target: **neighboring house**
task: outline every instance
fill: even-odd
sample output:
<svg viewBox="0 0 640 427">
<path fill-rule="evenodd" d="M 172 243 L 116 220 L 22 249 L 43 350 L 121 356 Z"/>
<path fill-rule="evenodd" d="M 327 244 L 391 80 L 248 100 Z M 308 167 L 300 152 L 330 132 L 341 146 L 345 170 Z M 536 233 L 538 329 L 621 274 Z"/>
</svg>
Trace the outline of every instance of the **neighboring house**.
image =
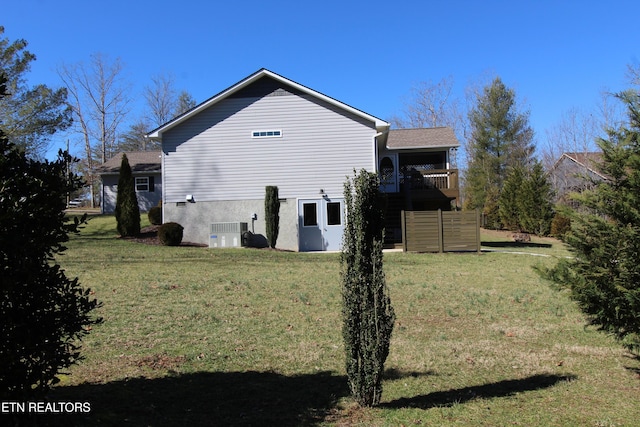
<svg viewBox="0 0 640 427">
<path fill-rule="evenodd" d="M 399 225 L 399 210 L 408 207 L 423 209 L 440 207 L 448 210 L 458 197 L 457 171 L 450 169 L 450 151 L 459 145 L 452 131 L 445 128 L 390 131 L 387 122 L 263 68 L 221 92 L 189 111 L 149 133 L 147 137 L 162 142 L 163 220 L 177 222 L 184 226 L 184 241 L 208 244 L 213 223 L 246 222 L 250 231 L 265 235 L 264 206 L 265 186 L 277 186 L 281 200 L 278 248 L 301 251 L 340 250 L 345 219 L 343 189 L 344 181 L 360 169 L 381 173 L 383 181 L 381 189 L 393 198 L 390 208 L 397 212 L 388 216 Z"/>
<path fill-rule="evenodd" d="M 147 212 L 152 206 L 157 206 L 162 198 L 161 157 L 161 151 L 141 151 L 137 152 L 129 152 L 125 153 L 132 171 L 135 183 L 136 194 L 139 206 L 141 212 Z M 101 213 L 111 213 L 115 212 L 117 193 L 117 188 L 123 153 L 119 153 L 105 163 L 96 168 L 96 172 L 101 176 Z"/>
<path fill-rule="evenodd" d="M 563 153 L 561 157 L 557 160 L 550 172 L 550 177 L 556 196 L 556 203 L 573 204 L 568 196 L 572 193 L 579 192 L 592 187 L 593 182 L 601 181 L 609 179 L 599 169 L 599 165 L 602 161 L 602 153 L 598 152 L 576 152 L 572 153 Z"/>
</svg>

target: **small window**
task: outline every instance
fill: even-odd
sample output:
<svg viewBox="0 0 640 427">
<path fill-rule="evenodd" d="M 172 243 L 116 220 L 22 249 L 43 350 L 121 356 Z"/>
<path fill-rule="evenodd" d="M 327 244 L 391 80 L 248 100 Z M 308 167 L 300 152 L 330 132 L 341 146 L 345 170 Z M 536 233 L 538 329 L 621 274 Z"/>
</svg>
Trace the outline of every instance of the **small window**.
<svg viewBox="0 0 640 427">
<path fill-rule="evenodd" d="M 252 134 L 252 138 L 277 138 L 282 137 L 282 131 L 280 130 L 266 130 L 262 131 L 253 131 Z"/>
<path fill-rule="evenodd" d="M 318 226 L 317 215 L 317 203 L 303 203 L 303 224 L 305 227 L 312 226 Z"/>
<path fill-rule="evenodd" d="M 150 192 L 149 177 L 136 177 L 135 180 L 135 187 L 136 191 L 141 192 Z"/>
<path fill-rule="evenodd" d="M 341 202 L 330 202 L 326 204 L 327 216 L 327 225 L 341 225 L 342 223 L 341 206 Z"/>
</svg>

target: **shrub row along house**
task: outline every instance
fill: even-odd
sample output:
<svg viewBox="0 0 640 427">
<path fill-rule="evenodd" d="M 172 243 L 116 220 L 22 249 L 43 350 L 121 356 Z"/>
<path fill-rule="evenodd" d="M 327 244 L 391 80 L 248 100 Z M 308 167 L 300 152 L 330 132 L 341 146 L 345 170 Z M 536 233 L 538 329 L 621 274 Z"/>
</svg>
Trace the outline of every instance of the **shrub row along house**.
<svg viewBox="0 0 640 427">
<path fill-rule="evenodd" d="M 458 172 L 452 167 L 454 154 L 460 144 L 450 128 L 390 130 L 390 123 L 265 69 L 261 69 L 180 116 L 150 132 L 147 137 L 161 142 L 162 195 L 163 219 L 184 225 L 184 241 L 208 244 L 212 236 L 212 223 L 246 223 L 249 230 L 256 234 L 265 234 L 264 208 L 265 186 L 278 186 L 281 205 L 278 248 L 298 251 L 319 251 L 340 250 L 345 219 L 344 212 L 343 183 L 358 169 L 378 172 L 381 177 L 381 190 L 388 194 L 387 233 L 389 243 L 398 243 L 401 238 L 399 213 L 403 209 L 425 210 L 436 209 L 450 210 L 459 201 Z"/>
</svg>

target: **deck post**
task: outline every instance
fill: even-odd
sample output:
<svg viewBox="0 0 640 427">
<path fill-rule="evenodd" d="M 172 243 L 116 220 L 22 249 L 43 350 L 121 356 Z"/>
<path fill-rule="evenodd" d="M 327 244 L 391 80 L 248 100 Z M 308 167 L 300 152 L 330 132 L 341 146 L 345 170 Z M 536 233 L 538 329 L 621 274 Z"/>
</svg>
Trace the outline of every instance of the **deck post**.
<svg viewBox="0 0 640 427">
<path fill-rule="evenodd" d="M 479 209 L 476 209 L 476 237 L 477 253 L 481 255 L 481 247 L 480 228 L 480 213 Z"/>
<path fill-rule="evenodd" d="M 444 240 L 443 223 L 443 219 L 442 210 L 438 209 L 437 213 L 438 235 L 438 240 L 439 252 L 442 253 L 444 252 Z"/>
<path fill-rule="evenodd" d="M 406 225 L 405 214 L 405 210 L 401 210 L 401 226 L 402 238 L 403 252 L 407 252 L 407 238 Z"/>
</svg>

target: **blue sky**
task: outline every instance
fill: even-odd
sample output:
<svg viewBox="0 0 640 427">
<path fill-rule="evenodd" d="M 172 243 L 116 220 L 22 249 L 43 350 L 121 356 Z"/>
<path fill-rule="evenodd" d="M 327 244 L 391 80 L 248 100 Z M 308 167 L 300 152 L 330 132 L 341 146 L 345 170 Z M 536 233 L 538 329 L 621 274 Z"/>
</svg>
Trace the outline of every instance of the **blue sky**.
<svg viewBox="0 0 640 427">
<path fill-rule="evenodd" d="M 637 26 L 640 9 L 638 0 L 582 1 L 474 1 L 470 0 L 430 1 L 327 0 L 316 2 L 280 1 L 182 1 L 112 0 L 108 2 L 49 0 L 25 0 L 3 4 L 0 22 L 9 41 L 24 37 L 37 58 L 28 79 L 33 84 L 61 85 L 54 69 L 61 63 L 87 62 L 91 53 L 101 53 L 124 61 L 126 77 L 131 81 L 137 98 L 153 74 L 168 73 L 175 75 L 177 89 L 189 91 L 199 103 L 263 67 L 383 119 L 399 114 L 413 84 L 451 76 L 460 95 L 468 84 L 496 74 L 515 91 L 518 99 L 528 111 L 540 145 L 547 130 L 571 107 L 594 109 L 602 89 L 617 91 L 627 86 L 625 75 L 628 64 L 640 64 L 640 33 Z M 60 137 L 55 142 L 56 147 L 64 145 Z"/>
</svg>

